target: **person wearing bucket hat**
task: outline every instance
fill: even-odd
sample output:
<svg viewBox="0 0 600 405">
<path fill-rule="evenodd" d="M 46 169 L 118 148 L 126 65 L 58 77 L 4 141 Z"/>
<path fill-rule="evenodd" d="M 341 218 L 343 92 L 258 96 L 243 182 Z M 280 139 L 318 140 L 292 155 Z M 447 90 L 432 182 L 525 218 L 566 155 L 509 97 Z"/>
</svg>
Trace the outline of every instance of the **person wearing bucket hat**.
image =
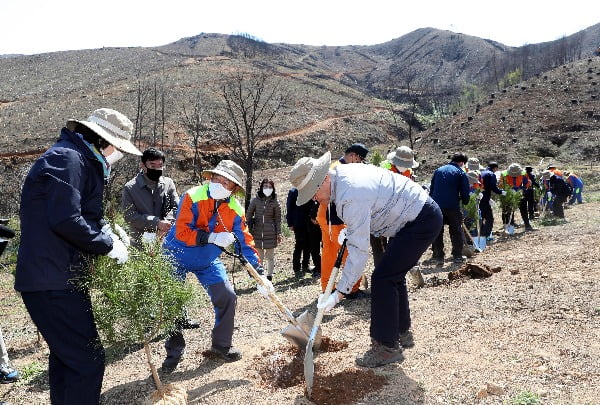
<svg viewBox="0 0 600 405">
<path fill-rule="evenodd" d="M 525 170 L 518 163 L 512 163 L 508 168 L 501 173 L 499 188 L 505 190 L 511 189 L 522 194 L 529 188 L 531 188 L 531 184 Z M 506 232 L 510 234 L 514 233 L 514 212 L 503 205 L 502 214 L 502 218 L 504 226 Z M 519 204 L 519 209 L 526 231 L 530 231 L 534 230 L 530 223 L 527 208 L 527 202 L 526 198 L 522 197 Z"/>
<path fill-rule="evenodd" d="M 96 109 L 86 120 L 68 120 L 57 142 L 38 158 L 29 171 L 22 188 L 20 208 L 21 234 L 15 276 L 15 289 L 19 291 L 32 320 L 48 344 L 50 350 L 49 365 L 50 396 L 52 403 L 81 403 L 90 404 L 99 402 L 105 364 L 104 350 L 99 340 L 88 293 L 77 286 L 76 280 L 87 275 L 86 255 L 107 255 L 121 263 L 128 260 L 128 252 L 124 242 L 112 232 L 103 217 L 103 195 L 105 183 L 113 166 L 122 153 L 140 154 L 130 141 L 134 125 L 124 114 L 108 108 Z"/>
<path fill-rule="evenodd" d="M 299 191 L 297 204 L 302 204 L 312 199 L 324 204 L 335 202 L 338 214 L 346 225 L 348 256 L 335 290 L 327 299 L 321 293 L 317 307 L 329 312 L 352 288 L 361 277 L 369 255 L 369 235 L 392 237 L 381 261 L 376 267 L 371 278 L 371 349 L 355 360 L 359 366 L 376 367 L 403 360 L 402 347 L 409 347 L 413 344 L 408 296 L 405 277 L 437 235 L 442 225 L 442 215 L 438 206 L 418 184 L 399 174 L 371 165 L 339 165 L 329 170 L 331 156 L 328 152 L 318 158 L 304 157 L 297 161 L 290 173 L 290 181 Z"/>
<path fill-rule="evenodd" d="M 266 288 L 258 287 L 259 293 L 267 298 L 269 291 L 274 291 L 271 281 L 266 278 L 251 234 L 247 225 L 243 206 L 234 196 L 244 194 L 245 171 L 232 160 L 221 160 L 215 168 L 203 171 L 202 175 L 210 182 L 189 189 L 182 195 L 174 225 L 170 229 L 163 242 L 164 251 L 172 257 L 179 277 L 183 280 L 188 272 L 193 273 L 208 293 L 215 313 L 215 322 L 211 333 L 212 341 L 210 351 L 226 361 L 235 361 L 241 359 L 241 353 L 232 344 L 237 296 L 227 276 L 225 266 L 219 258 L 225 248 L 233 244 L 235 252 L 245 257 L 261 276 Z M 171 335 L 165 343 L 167 356 L 162 365 L 163 372 L 172 372 L 181 360 L 186 346 L 181 328 Z"/>
<path fill-rule="evenodd" d="M 393 172 L 398 173 L 410 178 L 414 181 L 415 179 L 413 172 L 413 169 L 419 168 L 419 164 L 414 158 L 413 150 L 407 146 L 400 146 L 386 156 L 386 160 L 381 163 L 380 166 Z"/>
<path fill-rule="evenodd" d="M 467 162 L 465 166 L 465 169 L 467 173 L 470 171 L 480 171 L 486 169 L 480 165 L 480 162 L 478 158 L 474 157 L 470 157 Z"/>
</svg>

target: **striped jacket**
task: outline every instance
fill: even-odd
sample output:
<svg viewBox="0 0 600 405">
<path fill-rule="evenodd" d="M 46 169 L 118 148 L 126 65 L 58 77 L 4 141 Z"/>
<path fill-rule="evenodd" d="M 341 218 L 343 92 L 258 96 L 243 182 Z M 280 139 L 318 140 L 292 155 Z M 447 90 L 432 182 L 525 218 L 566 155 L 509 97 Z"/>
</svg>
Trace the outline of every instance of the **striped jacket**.
<svg viewBox="0 0 600 405">
<path fill-rule="evenodd" d="M 218 258 L 222 252 L 218 246 L 208 243 L 208 237 L 211 232 L 232 232 L 240 243 L 235 243 L 236 254 L 241 246 L 241 254 L 255 267 L 259 266 L 259 259 L 254 245 L 254 241 L 246 223 L 244 209 L 234 197 L 230 197 L 222 201 L 217 201 L 210 197 L 207 183 L 188 190 L 182 197 L 178 209 L 174 226 L 169 231 L 163 243 L 166 250 L 175 258 L 178 263 L 189 270 L 200 269 L 210 266 L 214 260 Z"/>
</svg>

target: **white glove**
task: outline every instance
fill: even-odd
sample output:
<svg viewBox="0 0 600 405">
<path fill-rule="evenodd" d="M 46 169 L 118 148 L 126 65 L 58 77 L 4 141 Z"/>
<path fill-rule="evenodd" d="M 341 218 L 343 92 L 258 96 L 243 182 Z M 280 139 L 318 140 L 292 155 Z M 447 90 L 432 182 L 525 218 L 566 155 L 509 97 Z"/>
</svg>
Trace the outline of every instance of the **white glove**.
<svg viewBox="0 0 600 405">
<path fill-rule="evenodd" d="M 502 196 L 506 196 L 507 192 L 504 190 L 502 190 L 501 194 Z"/>
<path fill-rule="evenodd" d="M 268 298 L 269 294 L 269 293 L 273 293 L 275 291 L 273 286 L 270 280 L 269 280 L 264 276 L 260 276 L 260 277 L 264 284 L 264 286 L 259 283 L 257 285 L 257 290 L 263 297 Z"/>
<path fill-rule="evenodd" d="M 343 228 L 340 232 L 338 236 L 338 242 L 341 246 L 346 238 L 347 240 L 347 228 Z"/>
<path fill-rule="evenodd" d="M 156 239 L 156 233 L 148 232 L 144 232 L 142 235 L 142 242 L 148 244 L 153 244 Z"/>
<path fill-rule="evenodd" d="M 495 200 L 491 199 L 489 200 L 490 204 L 490 207 L 495 207 L 496 203 Z"/>
<path fill-rule="evenodd" d="M 110 235 L 113 240 L 113 246 L 112 250 L 108 252 L 107 256 L 111 258 L 116 259 L 118 264 L 124 264 L 128 259 L 128 253 L 127 248 L 123 242 L 116 235 L 111 232 Z"/>
<path fill-rule="evenodd" d="M 332 310 L 335 305 L 340 302 L 340 294 L 337 293 L 337 291 L 333 291 L 325 301 L 324 298 L 324 294 L 320 294 L 318 300 L 317 308 L 320 309 L 324 309 L 324 312 L 328 312 Z"/>
<path fill-rule="evenodd" d="M 549 190 L 547 193 L 547 199 L 550 200 L 552 199 L 552 194 Z"/>
<path fill-rule="evenodd" d="M 218 233 L 212 233 L 209 235 L 208 242 L 219 246 L 224 248 L 227 247 L 233 243 L 235 239 L 233 233 L 229 232 L 220 232 Z"/>
<path fill-rule="evenodd" d="M 116 232 L 123 243 L 128 247 L 130 246 L 130 238 L 127 234 L 126 232 L 120 225 L 116 224 L 114 226 Z"/>
<path fill-rule="evenodd" d="M 476 197 L 477 200 L 481 200 L 483 198 L 483 194 L 482 193 L 478 193 L 476 196 Z"/>
</svg>

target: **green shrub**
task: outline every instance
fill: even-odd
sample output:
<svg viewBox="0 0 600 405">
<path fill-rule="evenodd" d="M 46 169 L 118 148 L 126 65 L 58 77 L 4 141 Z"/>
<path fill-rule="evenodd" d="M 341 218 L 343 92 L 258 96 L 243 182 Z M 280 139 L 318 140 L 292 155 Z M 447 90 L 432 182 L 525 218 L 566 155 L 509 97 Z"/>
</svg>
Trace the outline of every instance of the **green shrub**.
<svg viewBox="0 0 600 405">
<path fill-rule="evenodd" d="M 513 405 L 537 405 L 541 404 L 541 400 L 540 400 L 538 395 L 527 391 L 526 391 L 519 393 L 516 397 L 511 400 L 510 404 Z"/>
</svg>

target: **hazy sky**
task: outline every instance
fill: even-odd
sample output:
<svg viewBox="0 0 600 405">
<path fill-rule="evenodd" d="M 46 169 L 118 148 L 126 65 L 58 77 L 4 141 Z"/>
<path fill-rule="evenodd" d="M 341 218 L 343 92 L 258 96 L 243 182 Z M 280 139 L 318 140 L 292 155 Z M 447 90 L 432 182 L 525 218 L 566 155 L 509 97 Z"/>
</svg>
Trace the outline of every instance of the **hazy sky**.
<svg viewBox="0 0 600 405">
<path fill-rule="evenodd" d="M 500 1 L 472 0 L 299 0 L 295 1 L 253 0 L 104 0 L 100 1 L 78 0 L 0 0 L 0 54 L 16 53 L 31 54 L 64 50 L 125 46 L 158 46 L 204 32 L 229 34 L 244 32 L 270 43 L 283 42 L 293 44 L 324 45 L 373 45 L 391 40 L 419 28 L 428 27 L 438 28 L 494 40 L 512 46 L 550 41 L 600 23 L 600 0 L 547 1 L 543 0 L 504 0 Z"/>
</svg>

